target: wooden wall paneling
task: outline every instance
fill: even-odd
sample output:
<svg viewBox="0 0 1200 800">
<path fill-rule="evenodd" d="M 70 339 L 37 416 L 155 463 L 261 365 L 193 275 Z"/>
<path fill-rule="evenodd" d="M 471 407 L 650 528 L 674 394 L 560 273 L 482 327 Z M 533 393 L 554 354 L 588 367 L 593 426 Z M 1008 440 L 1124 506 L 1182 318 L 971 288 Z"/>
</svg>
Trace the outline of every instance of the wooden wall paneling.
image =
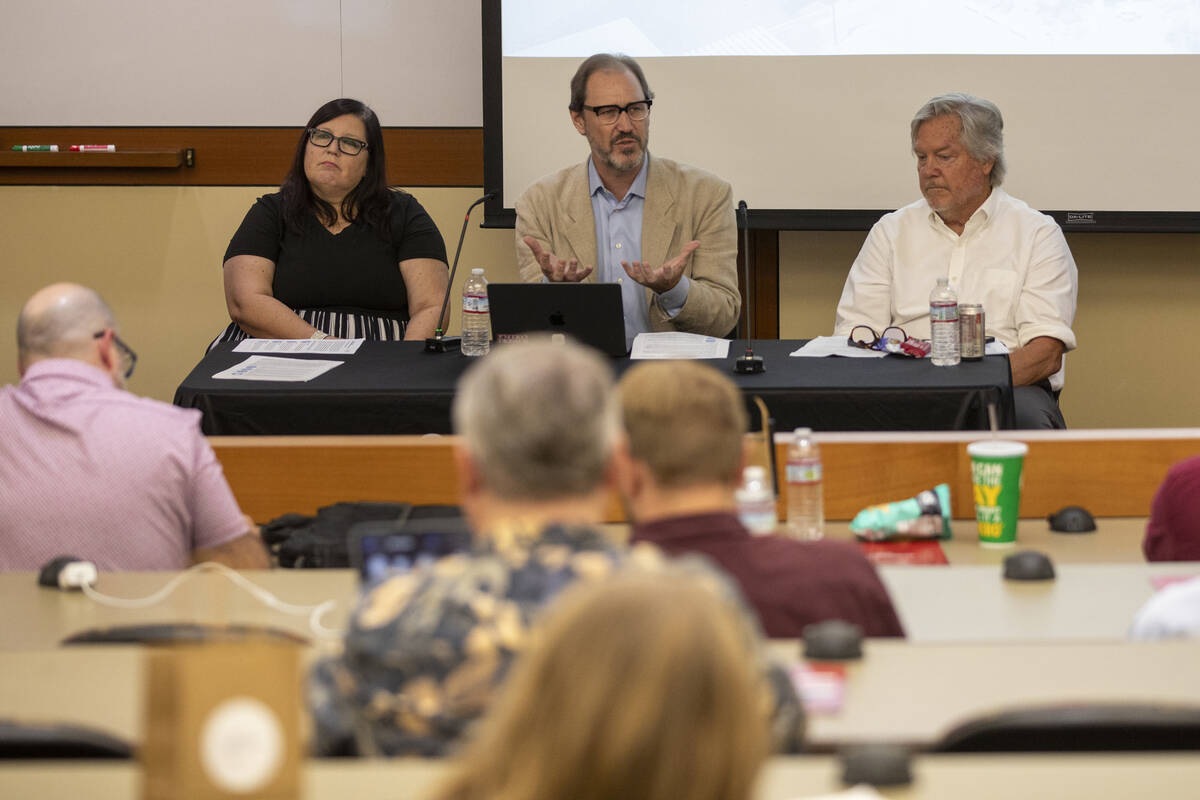
<svg viewBox="0 0 1200 800">
<path fill-rule="evenodd" d="M 0 167 L 0 185 L 278 185 L 290 167 L 300 128 L 287 127 L 0 127 L 0 151 L 11 154 Z M 397 186 L 483 186 L 482 128 L 384 128 L 389 182 Z M 195 167 L 146 169 L 133 167 L 87 168 L 11 166 L 21 156 L 35 156 L 32 165 L 57 155 L 72 159 L 88 158 L 91 164 L 125 150 L 188 149 L 195 151 Z M 72 154 L 11 153 L 11 146 L 25 144 L 58 144 L 64 152 L 71 144 L 117 144 L 116 153 Z"/>
<path fill-rule="evenodd" d="M 287 512 L 313 513 L 318 507 L 339 501 L 380 500 L 433 504 L 458 502 L 452 448 L 456 437 L 388 437 L 215 437 L 209 438 L 243 510 L 260 523 Z M 1152 497 L 1170 465 L 1200 452 L 1200 435 L 1182 433 L 1175 438 L 1113 439 L 1052 439 L 1029 442 L 1021 509 L 1023 517 L 1042 517 L 1068 504 L 1082 505 L 1098 517 L 1138 517 L 1148 515 Z M 825 507 L 828 520 L 848 520 L 867 505 L 904 499 L 942 482 L 950 483 L 954 518 L 967 520 L 974 516 L 966 441 L 941 437 L 907 440 L 821 441 L 825 472 Z M 613 497 L 607 520 L 623 520 L 619 503 Z M 779 440 L 775 449 L 781 468 L 786 462 L 786 444 Z"/>
</svg>

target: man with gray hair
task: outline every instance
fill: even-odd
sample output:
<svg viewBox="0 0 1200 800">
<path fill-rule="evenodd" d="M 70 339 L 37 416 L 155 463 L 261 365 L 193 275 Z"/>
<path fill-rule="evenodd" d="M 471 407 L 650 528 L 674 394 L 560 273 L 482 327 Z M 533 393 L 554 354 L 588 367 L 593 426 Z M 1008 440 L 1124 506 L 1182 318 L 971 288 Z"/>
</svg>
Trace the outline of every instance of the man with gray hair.
<svg viewBox="0 0 1200 800">
<path fill-rule="evenodd" d="M 626 552 L 589 525 L 602 521 L 624 460 L 625 449 L 611 367 L 595 352 L 576 344 L 538 340 L 501 346 L 469 369 L 460 381 L 453 408 L 460 501 L 476 539 L 472 552 L 443 558 L 431 567 L 389 577 L 370 589 L 349 623 L 343 657 L 318 663 L 310 683 L 319 754 L 330 755 L 353 752 L 365 755 L 441 754 L 483 710 L 516 654 L 523 648 L 536 612 L 572 581 L 605 579 L 626 560 Z M 649 552 L 635 556 L 640 566 L 651 568 L 659 559 Z"/>
<path fill-rule="evenodd" d="M 900 326 L 910 336 L 929 338 L 929 296 L 938 278 L 948 278 L 961 303 L 981 303 L 984 308 L 987 332 L 1009 348 L 1018 428 L 1065 428 L 1057 397 L 1063 386 L 1063 355 L 1077 345 L 1071 326 L 1077 302 L 1077 268 L 1057 222 L 1000 189 L 1006 170 L 1003 148 L 1003 118 L 994 103 L 958 92 L 934 97 L 911 120 L 911 137 L 923 199 L 882 217 L 872 228 L 849 273 L 837 309 L 834 334 L 847 336 L 856 325 L 869 325 L 878 332 L 889 326 Z"/>
<path fill-rule="evenodd" d="M 93 562 L 99 569 L 120 570 L 180 569 L 192 561 L 214 560 L 239 568 L 266 568 L 270 563 L 253 524 L 241 513 L 212 450 L 199 429 L 199 413 L 130 394 L 122 387 L 133 371 L 136 355 L 118 336 L 112 313 L 95 292 L 77 284 L 54 284 L 34 293 L 21 311 L 17 326 L 19 385 L 0 388 L 0 570 L 35 570 L 55 557 L 69 555 Z"/>
</svg>

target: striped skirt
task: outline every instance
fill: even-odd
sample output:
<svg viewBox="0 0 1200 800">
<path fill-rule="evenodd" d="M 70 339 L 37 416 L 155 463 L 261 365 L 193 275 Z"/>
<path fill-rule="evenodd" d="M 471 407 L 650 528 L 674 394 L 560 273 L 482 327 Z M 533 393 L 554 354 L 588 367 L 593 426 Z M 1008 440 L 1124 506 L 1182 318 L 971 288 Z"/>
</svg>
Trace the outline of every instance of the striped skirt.
<svg viewBox="0 0 1200 800">
<path fill-rule="evenodd" d="M 361 338 L 369 340 L 394 341 L 403 339 L 407 321 L 390 317 L 341 309 L 337 310 L 327 309 L 294 309 L 295 313 L 315 328 L 333 337 L 348 339 Z M 225 342 L 236 343 L 252 337 L 240 328 L 234 321 L 207 346 L 210 351 L 218 344 Z"/>
</svg>

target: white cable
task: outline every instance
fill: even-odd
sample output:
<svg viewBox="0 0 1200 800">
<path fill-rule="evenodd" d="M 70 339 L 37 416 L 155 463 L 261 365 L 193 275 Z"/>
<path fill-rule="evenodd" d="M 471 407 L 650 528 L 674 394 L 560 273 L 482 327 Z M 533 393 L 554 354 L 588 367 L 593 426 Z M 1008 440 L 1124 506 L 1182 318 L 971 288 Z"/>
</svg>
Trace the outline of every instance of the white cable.
<svg viewBox="0 0 1200 800">
<path fill-rule="evenodd" d="M 309 615 L 309 626 L 313 633 L 319 637 L 330 638 L 340 636 L 342 632 L 323 625 L 320 621 L 321 617 L 338 603 L 331 599 L 315 605 L 295 605 L 282 601 L 269 591 L 230 568 L 217 562 L 201 562 L 178 574 L 155 593 L 141 598 L 124 598 L 105 595 L 85 583 L 81 588 L 87 596 L 96 602 L 109 607 L 131 609 L 146 608 L 162 602 L 184 582 L 200 572 L 216 572 L 223 575 L 236 585 L 245 590 L 269 608 L 290 615 Z"/>
</svg>

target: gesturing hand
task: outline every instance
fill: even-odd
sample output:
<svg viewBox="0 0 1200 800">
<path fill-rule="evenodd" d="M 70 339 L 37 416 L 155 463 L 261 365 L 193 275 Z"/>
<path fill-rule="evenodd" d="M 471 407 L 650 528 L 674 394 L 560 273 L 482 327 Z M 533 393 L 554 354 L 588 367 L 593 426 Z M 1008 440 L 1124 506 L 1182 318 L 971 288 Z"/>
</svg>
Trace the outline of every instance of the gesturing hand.
<svg viewBox="0 0 1200 800">
<path fill-rule="evenodd" d="M 638 283 L 652 289 L 656 294 L 661 294 L 673 288 L 677 284 L 685 269 L 690 256 L 700 245 L 699 241 L 694 240 L 685 244 L 680 254 L 656 268 L 645 262 L 621 262 L 626 274 Z"/>
<path fill-rule="evenodd" d="M 530 248 L 544 275 L 550 282 L 580 282 L 594 270 L 592 266 L 581 266 L 576 259 L 565 260 L 543 250 L 537 240 L 530 236 L 525 236 L 522 241 Z"/>
</svg>

